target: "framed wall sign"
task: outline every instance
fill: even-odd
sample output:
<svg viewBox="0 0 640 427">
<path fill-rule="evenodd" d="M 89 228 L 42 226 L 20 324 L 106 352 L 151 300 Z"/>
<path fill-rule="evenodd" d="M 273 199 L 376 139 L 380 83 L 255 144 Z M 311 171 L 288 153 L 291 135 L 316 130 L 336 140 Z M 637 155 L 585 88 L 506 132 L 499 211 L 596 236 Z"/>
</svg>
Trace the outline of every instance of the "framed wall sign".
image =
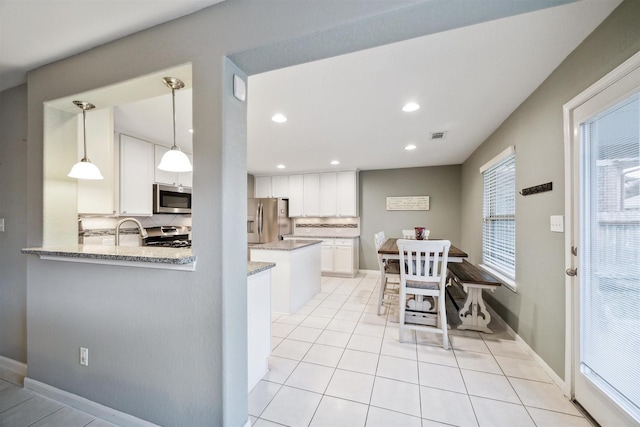
<svg viewBox="0 0 640 427">
<path fill-rule="evenodd" d="M 386 197 L 386 211 L 409 211 L 418 210 L 429 211 L 429 196 L 403 196 L 399 197 Z"/>
</svg>

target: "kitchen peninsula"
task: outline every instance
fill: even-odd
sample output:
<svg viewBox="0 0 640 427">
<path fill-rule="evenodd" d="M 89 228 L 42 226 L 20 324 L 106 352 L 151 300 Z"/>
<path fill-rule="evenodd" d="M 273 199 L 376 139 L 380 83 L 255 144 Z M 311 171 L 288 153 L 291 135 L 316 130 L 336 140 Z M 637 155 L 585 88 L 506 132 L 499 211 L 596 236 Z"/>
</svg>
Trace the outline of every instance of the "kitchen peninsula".
<svg viewBox="0 0 640 427">
<path fill-rule="evenodd" d="M 268 371 L 268 361 L 271 351 L 271 306 L 270 302 L 271 286 L 271 270 L 276 264 L 270 263 L 249 261 L 247 265 L 247 334 L 248 388 L 250 392 L 254 387 Z"/>
<path fill-rule="evenodd" d="M 28 248 L 22 249 L 22 253 L 38 255 L 41 259 L 84 263 L 119 265 L 134 267 L 195 271 L 196 257 L 192 255 L 191 249 L 141 246 L 86 245 L 73 245 L 49 247 Z"/>
<path fill-rule="evenodd" d="M 277 264 L 272 271 L 272 287 L 271 298 L 272 312 L 286 314 L 293 314 L 308 301 L 320 292 L 321 284 L 320 266 L 321 260 L 321 240 L 286 240 L 251 246 L 250 251 L 250 261 L 269 262 Z"/>
</svg>

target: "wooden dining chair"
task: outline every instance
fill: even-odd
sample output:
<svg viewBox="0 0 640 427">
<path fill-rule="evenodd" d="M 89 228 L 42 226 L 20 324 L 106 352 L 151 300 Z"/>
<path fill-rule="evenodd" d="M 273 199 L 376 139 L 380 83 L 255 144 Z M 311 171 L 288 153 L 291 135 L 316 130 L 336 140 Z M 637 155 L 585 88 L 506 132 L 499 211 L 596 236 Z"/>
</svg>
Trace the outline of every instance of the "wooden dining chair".
<svg viewBox="0 0 640 427">
<path fill-rule="evenodd" d="M 406 329 L 441 333 L 443 337 L 443 347 L 448 350 L 448 330 L 445 303 L 445 291 L 447 272 L 448 253 L 452 242 L 445 240 L 417 240 L 399 239 L 397 243 L 400 259 L 400 278 L 399 301 L 400 314 L 399 321 L 399 341 L 403 342 L 405 328 Z M 433 296 L 437 310 L 435 322 L 428 322 L 429 316 L 418 313 L 407 313 L 407 295 L 422 296 Z"/>
<path fill-rule="evenodd" d="M 415 239 L 415 231 L 412 229 L 403 229 L 402 231 L 403 239 Z"/>
<path fill-rule="evenodd" d="M 377 315 L 381 314 L 382 307 L 385 302 L 385 296 L 387 296 L 389 300 L 393 299 L 393 296 L 397 296 L 398 292 L 400 279 L 399 262 L 396 260 L 383 261 L 382 255 L 377 252 L 382 246 L 386 240 L 385 233 L 382 231 L 375 234 L 374 238 L 380 273 L 380 286 Z M 391 301 L 388 302 L 390 305 Z"/>
</svg>

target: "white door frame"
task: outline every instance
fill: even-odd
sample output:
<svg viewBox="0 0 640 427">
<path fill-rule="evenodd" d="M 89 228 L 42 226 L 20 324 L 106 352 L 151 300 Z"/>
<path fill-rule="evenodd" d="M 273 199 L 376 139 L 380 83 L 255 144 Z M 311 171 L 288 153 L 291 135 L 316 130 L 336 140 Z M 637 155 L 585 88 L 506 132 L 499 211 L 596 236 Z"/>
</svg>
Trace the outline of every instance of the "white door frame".
<svg viewBox="0 0 640 427">
<path fill-rule="evenodd" d="M 577 165 L 573 165 L 575 144 L 580 142 L 579 136 L 573 133 L 574 126 L 573 113 L 575 109 L 640 67 L 640 51 L 585 90 L 563 106 L 564 146 L 565 168 L 565 268 L 574 268 L 571 248 L 575 245 L 574 226 L 574 197 L 573 190 L 577 174 L 575 173 Z M 574 323 L 574 313 L 579 302 L 574 300 L 573 283 L 573 277 L 565 275 L 565 365 L 564 392 L 573 400 L 575 379 L 573 373 L 573 359 L 575 354 L 574 337 L 577 327 Z"/>
</svg>

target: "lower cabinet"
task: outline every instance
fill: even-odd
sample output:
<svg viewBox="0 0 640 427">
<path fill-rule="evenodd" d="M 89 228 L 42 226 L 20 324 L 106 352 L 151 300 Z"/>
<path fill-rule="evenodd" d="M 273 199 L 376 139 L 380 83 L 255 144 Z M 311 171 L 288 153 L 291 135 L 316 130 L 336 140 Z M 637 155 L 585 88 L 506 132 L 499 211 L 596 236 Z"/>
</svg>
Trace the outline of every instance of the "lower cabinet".
<svg viewBox="0 0 640 427">
<path fill-rule="evenodd" d="M 286 236 L 285 240 L 297 239 L 298 240 L 322 240 L 321 249 L 321 274 L 328 276 L 355 277 L 359 270 L 359 261 L 358 256 L 359 238 L 320 238 L 306 237 L 302 238 L 294 236 Z"/>
</svg>

